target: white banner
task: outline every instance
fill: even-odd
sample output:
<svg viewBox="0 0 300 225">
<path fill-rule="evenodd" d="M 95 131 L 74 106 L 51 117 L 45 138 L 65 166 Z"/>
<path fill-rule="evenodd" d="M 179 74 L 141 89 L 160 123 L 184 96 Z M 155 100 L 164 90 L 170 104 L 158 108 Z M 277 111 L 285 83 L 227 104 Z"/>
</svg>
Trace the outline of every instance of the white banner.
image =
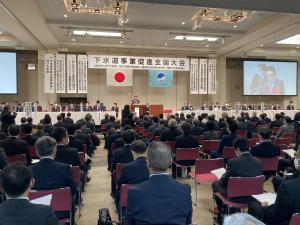
<svg viewBox="0 0 300 225">
<path fill-rule="evenodd" d="M 44 92 L 47 93 L 54 93 L 55 89 L 55 85 L 54 68 L 54 54 L 45 54 L 44 57 Z"/>
<path fill-rule="evenodd" d="M 207 59 L 200 59 L 199 76 L 199 94 L 206 94 L 208 93 L 207 86 L 207 63 L 208 65 Z"/>
<path fill-rule="evenodd" d="M 56 57 L 56 89 L 56 93 L 65 93 L 65 55 L 63 54 L 57 54 Z"/>
<path fill-rule="evenodd" d="M 190 94 L 198 94 L 199 86 L 199 59 L 193 58 L 190 61 Z"/>
<path fill-rule="evenodd" d="M 149 57 L 127 56 L 119 56 L 97 55 L 88 55 L 88 68 L 97 68 L 97 69 L 101 68 L 106 69 L 110 68 L 129 69 L 150 70 L 154 69 L 155 70 L 164 70 L 185 71 L 189 71 L 189 62 L 188 58 L 175 58 L 153 57 Z"/>
<path fill-rule="evenodd" d="M 208 59 L 208 94 L 216 94 L 217 85 L 216 72 L 216 59 Z"/>
<path fill-rule="evenodd" d="M 77 58 L 77 65 L 78 83 L 78 93 L 87 93 L 87 56 L 85 55 L 78 55 Z"/>
<path fill-rule="evenodd" d="M 76 55 L 67 55 L 67 93 L 76 93 L 77 91 L 77 79 L 76 74 L 77 76 L 76 65 Z"/>
</svg>

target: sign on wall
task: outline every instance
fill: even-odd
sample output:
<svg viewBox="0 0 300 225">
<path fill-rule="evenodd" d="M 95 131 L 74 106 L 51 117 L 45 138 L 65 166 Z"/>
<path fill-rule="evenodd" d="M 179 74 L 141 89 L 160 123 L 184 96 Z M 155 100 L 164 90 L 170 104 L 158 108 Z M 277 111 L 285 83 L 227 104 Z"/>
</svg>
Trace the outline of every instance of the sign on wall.
<svg viewBox="0 0 300 225">
<path fill-rule="evenodd" d="M 56 93 L 65 93 L 65 55 L 63 54 L 57 54 L 56 57 L 55 66 L 56 64 Z"/>
<path fill-rule="evenodd" d="M 44 92 L 47 93 L 54 93 L 55 89 L 55 85 L 54 68 L 54 54 L 45 54 L 44 57 Z"/>
<path fill-rule="evenodd" d="M 149 86 L 152 87 L 165 87 L 163 88 L 172 87 L 173 85 L 173 71 L 167 70 L 166 71 L 160 70 L 149 70 Z"/>
<path fill-rule="evenodd" d="M 208 59 L 208 94 L 216 94 L 217 85 L 216 72 L 216 59 Z"/>
<path fill-rule="evenodd" d="M 77 91 L 77 72 L 76 59 L 76 55 L 69 55 L 68 53 L 67 58 L 67 93 L 76 93 Z"/>
<path fill-rule="evenodd" d="M 207 67 L 208 63 L 207 59 L 200 59 L 199 70 L 199 94 L 206 94 L 208 93 L 207 86 L 208 86 L 207 83 Z"/>
<path fill-rule="evenodd" d="M 87 56 L 85 55 L 78 55 L 77 58 L 77 66 L 78 83 L 78 93 L 87 93 Z"/>
<path fill-rule="evenodd" d="M 107 69 L 106 72 L 107 86 L 132 86 L 133 82 L 133 70 L 129 69 L 121 69 L 115 68 L 117 69 Z"/>
<path fill-rule="evenodd" d="M 153 69 L 160 70 L 166 70 L 185 71 L 189 71 L 189 58 L 176 58 L 154 57 L 149 57 L 127 56 L 119 56 L 97 55 L 88 55 L 88 68 L 105 69 L 111 68 L 128 69 L 149 70 Z"/>
<path fill-rule="evenodd" d="M 190 61 L 190 94 L 198 94 L 199 86 L 199 59 L 195 58 L 192 58 Z"/>
</svg>

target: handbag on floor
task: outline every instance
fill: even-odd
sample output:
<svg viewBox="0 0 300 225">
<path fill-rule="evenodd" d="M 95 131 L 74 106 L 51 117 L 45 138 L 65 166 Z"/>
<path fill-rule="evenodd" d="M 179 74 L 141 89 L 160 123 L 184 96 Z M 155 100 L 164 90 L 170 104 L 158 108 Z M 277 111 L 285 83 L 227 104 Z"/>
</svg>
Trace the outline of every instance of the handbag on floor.
<svg viewBox="0 0 300 225">
<path fill-rule="evenodd" d="M 102 208 L 104 209 L 99 209 L 99 212 L 98 225 L 107 225 L 118 224 L 118 225 L 120 224 L 116 222 L 111 220 L 111 218 L 110 213 L 108 208 Z"/>
</svg>

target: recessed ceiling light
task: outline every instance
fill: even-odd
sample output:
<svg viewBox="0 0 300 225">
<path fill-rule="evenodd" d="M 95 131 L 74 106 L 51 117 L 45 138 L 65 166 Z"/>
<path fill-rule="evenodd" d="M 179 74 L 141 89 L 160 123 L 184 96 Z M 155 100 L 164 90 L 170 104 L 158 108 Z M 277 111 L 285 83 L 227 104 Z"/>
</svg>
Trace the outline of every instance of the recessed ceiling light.
<svg viewBox="0 0 300 225">
<path fill-rule="evenodd" d="M 295 47 L 298 49 L 299 47 L 300 46 Z"/>
<path fill-rule="evenodd" d="M 166 42 L 163 44 L 166 46 L 169 44 Z"/>
<path fill-rule="evenodd" d="M 87 34 L 93 36 L 112 37 L 121 37 L 122 35 L 122 33 L 120 32 L 102 31 L 91 31 L 79 30 L 75 30 L 74 29 L 73 34 L 78 35 L 83 35 Z"/>
<path fill-rule="evenodd" d="M 74 29 L 73 34 L 78 35 L 84 35 L 88 32 L 87 31 L 79 30 L 75 30 Z"/>
<path fill-rule="evenodd" d="M 211 46 L 208 44 L 205 46 L 208 48 Z"/>
<path fill-rule="evenodd" d="M 122 39 L 120 42 L 120 44 L 123 44 L 124 43 Z"/>
<path fill-rule="evenodd" d="M 75 42 L 77 40 L 74 38 L 72 38 L 72 41 Z"/>
<path fill-rule="evenodd" d="M 181 40 L 194 41 L 201 41 L 206 40 L 210 42 L 214 42 L 219 39 L 217 38 L 219 37 L 214 37 L 198 36 L 188 36 L 181 35 L 177 36 L 173 39 L 177 40 Z"/>
<path fill-rule="evenodd" d="M 299 45 L 300 43 L 300 34 L 296 34 L 298 35 L 294 35 L 285 39 L 281 40 L 275 43 L 278 44 L 290 44 Z"/>
<path fill-rule="evenodd" d="M 261 44 L 260 47 L 263 47 L 265 45 Z"/>
<path fill-rule="evenodd" d="M 236 25 L 233 26 L 235 29 L 239 27 Z"/>
<path fill-rule="evenodd" d="M 181 24 L 184 25 L 187 23 L 183 21 Z"/>
<path fill-rule="evenodd" d="M 0 32 L 0 36 L 2 34 L 1 30 Z"/>
<path fill-rule="evenodd" d="M 64 18 L 68 18 L 68 15 L 66 14 L 64 14 Z"/>
</svg>

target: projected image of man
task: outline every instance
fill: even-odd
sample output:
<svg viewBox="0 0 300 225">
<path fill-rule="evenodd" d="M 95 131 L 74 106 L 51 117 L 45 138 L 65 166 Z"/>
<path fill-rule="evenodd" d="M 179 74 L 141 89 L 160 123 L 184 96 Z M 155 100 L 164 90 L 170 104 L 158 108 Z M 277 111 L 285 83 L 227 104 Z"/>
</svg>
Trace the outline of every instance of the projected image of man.
<svg viewBox="0 0 300 225">
<path fill-rule="evenodd" d="M 263 87 L 261 85 L 263 80 L 265 76 L 267 66 L 264 64 L 260 64 L 257 66 L 258 70 L 257 73 L 253 76 L 250 88 L 251 92 L 251 94 L 258 94 L 262 91 Z"/>
<path fill-rule="evenodd" d="M 284 81 L 277 78 L 276 76 L 276 74 L 277 76 L 275 67 L 271 66 L 266 67 L 265 76 L 260 85 L 262 87 L 260 90 L 259 94 L 264 95 L 284 95 L 285 92 L 284 87 Z"/>
</svg>

